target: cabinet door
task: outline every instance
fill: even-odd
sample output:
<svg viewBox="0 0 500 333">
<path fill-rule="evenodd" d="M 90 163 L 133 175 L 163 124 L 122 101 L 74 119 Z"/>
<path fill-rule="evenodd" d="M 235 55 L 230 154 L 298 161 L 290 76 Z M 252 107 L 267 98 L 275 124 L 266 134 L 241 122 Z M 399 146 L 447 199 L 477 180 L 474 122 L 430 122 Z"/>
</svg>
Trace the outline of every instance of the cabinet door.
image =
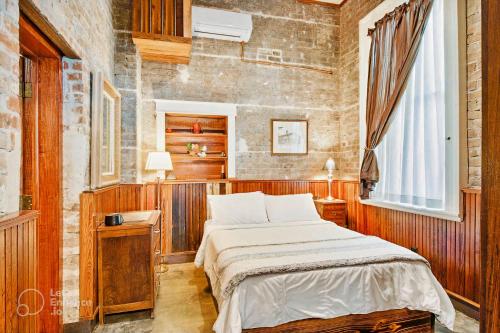
<svg viewBox="0 0 500 333">
<path fill-rule="evenodd" d="M 100 257 L 102 258 L 102 278 L 103 306 L 109 306 L 151 301 L 152 298 L 151 291 L 152 276 L 151 271 L 151 236 L 147 229 L 146 232 L 140 235 L 106 238 L 101 239 Z"/>
</svg>

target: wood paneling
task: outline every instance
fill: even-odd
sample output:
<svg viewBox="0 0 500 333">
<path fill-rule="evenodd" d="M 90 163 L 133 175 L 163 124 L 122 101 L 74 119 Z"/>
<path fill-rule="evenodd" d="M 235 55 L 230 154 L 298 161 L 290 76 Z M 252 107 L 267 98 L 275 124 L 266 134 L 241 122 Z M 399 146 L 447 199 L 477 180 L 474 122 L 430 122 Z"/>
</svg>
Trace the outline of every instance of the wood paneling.
<svg viewBox="0 0 500 333">
<path fill-rule="evenodd" d="M 185 184 L 179 184 L 167 185 L 172 187 L 172 222 L 171 231 L 172 245 L 171 254 L 193 253 L 197 251 L 203 235 L 203 226 L 206 219 L 206 183 L 187 183 Z"/>
<path fill-rule="evenodd" d="M 266 194 L 273 195 L 296 194 L 307 193 L 311 193 L 316 197 L 327 197 L 327 184 L 325 181 L 291 180 L 231 180 L 232 188 L 232 193 L 236 193 L 260 191 Z"/>
<path fill-rule="evenodd" d="M 80 311 L 80 315 L 81 319 L 88 320 L 94 319 L 98 301 L 97 296 L 97 246 L 96 229 L 98 225 L 104 218 L 105 214 L 116 212 L 125 212 L 145 209 L 146 196 L 143 184 L 135 184 L 127 185 L 117 185 L 97 190 L 82 193 L 80 197 L 80 298 L 81 302 Z"/>
<path fill-rule="evenodd" d="M 431 262 L 433 272 L 446 289 L 473 305 L 479 301 L 480 280 L 479 271 L 479 224 L 481 193 L 476 190 L 464 190 L 464 222 L 454 222 L 360 204 L 358 200 L 359 183 L 355 181 L 334 181 L 332 188 L 333 196 L 346 201 L 348 225 L 351 229 L 370 235 L 375 235 L 408 248 L 414 248 Z M 163 229 L 162 240 L 162 254 L 166 256 L 166 262 L 171 263 L 192 261 L 201 241 L 204 223 L 207 218 L 207 194 L 217 194 L 259 191 L 273 195 L 311 193 L 317 197 L 327 197 L 327 182 L 320 180 L 230 180 L 215 182 L 164 182 L 161 186 L 161 200 Z M 121 185 L 89 193 L 82 193 L 82 219 L 81 242 L 89 242 L 89 244 L 81 244 L 81 270 L 88 270 L 81 274 L 81 286 L 81 294 L 88 295 L 92 285 L 92 241 L 83 241 L 91 237 L 95 221 L 90 217 L 109 212 L 114 212 L 123 209 L 153 209 L 156 205 L 156 183 L 142 185 Z M 87 315 L 92 313 L 91 309 L 87 309 Z"/>
<path fill-rule="evenodd" d="M 190 59 L 192 42 L 191 35 L 191 0 L 133 0 L 133 31 L 132 36 L 135 43 L 143 60 L 147 60 L 171 63 L 188 64 Z"/>
<path fill-rule="evenodd" d="M 0 332 L 38 332 L 39 328 L 37 312 L 41 306 L 41 299 L 37 293 L 37 270 L 38 262 L 37 229 L 38 211 L 24 211 L 0 218 Z"/>
<path fill-rule="evenodd" d="M 482 19 L 482 122 L 483 126 L 482 139 L 482 183 L 484 190 L 484 195 L 482 209 L 481 248 L 483 252 L 482 267 L 483 288 L 481 294 L 481 332 L 498 332 L 500 325 L 500 198 L 500 83 L 500 2 L 496 0 L 482 0 Z"/>
</svg>

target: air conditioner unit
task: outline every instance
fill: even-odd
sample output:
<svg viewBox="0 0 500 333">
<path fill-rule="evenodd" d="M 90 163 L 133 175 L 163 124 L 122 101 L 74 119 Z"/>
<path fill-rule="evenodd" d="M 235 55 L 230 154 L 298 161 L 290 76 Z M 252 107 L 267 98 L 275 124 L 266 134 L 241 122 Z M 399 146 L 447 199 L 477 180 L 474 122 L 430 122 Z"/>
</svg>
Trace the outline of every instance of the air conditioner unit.
<svg viewBox="0 0 500 333">
<path fill-rule="evenodd" d="M 222 10 L 192 6 L 192 32 L 193 36 L 242 42 L 247 42 L 250 38 L 253 27 L 251 15 L 247 14 L 238 13 Z"/>
</svg>

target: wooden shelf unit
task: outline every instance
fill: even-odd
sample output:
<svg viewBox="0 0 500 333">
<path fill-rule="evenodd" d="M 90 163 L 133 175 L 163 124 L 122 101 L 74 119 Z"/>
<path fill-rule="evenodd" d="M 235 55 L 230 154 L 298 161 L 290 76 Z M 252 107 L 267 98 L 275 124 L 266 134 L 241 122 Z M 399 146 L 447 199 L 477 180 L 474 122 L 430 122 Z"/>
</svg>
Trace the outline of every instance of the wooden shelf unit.
<svg viewBox="0 0 500 333">
<path fill-rule="evenodd" d="M 179 64 L 189 64 L 192 46 L 192 4 L 191 0 L 134 0 L 133 5 L 133 17 L 132 38 L 143 60 Z"/>
<path fill-rule="evenodd" d="M 222 169 L 226 178 L 228 173 L 228 155 L 227 117 L 223 116 L 201 116 L 170 114 L 165 114 L 165 150 L 171 153 L 174 169 L 173 173 L 177 179 L 183 180 L 204 179 L 222 179 Z M 186 147 L 190 143 L 197 144 L 201 147 L 208 146 L 207 157 L 190 156 Z M 192 127 L 196 123 L 200 124 L 202 133 L 198 134 L 193 133 Z"/>
</svg>

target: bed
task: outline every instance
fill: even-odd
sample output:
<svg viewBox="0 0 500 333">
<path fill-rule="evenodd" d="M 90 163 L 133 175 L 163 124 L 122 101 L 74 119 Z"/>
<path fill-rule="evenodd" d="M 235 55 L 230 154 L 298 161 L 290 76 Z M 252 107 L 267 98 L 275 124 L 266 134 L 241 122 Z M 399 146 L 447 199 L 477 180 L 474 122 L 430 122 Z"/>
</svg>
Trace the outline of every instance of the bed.
<svg viewBox="0 0 500 333">
<path fill-rule="evenodd" d="M 453 329 L 455 313 L 447 294 L 433 275 L 427 261 L 416 253 L 376 237 L 366 236 L 320 219 L 315 211 L 312 196 L 304 195 L 300 198 L 293 196 L 274 198 L 257 193 L 251 194 L 208 198 L 213 219 L 206 222 L 203 239 L 195 260 L 195 265 L 204 269 L 209 281 L 219 314 L 213 328 L 217 333 L 250 332 L 340 332 L 368 330 L 398 332 L 432 332 L 434 316 L 448 328 Z"/>
</svg>

